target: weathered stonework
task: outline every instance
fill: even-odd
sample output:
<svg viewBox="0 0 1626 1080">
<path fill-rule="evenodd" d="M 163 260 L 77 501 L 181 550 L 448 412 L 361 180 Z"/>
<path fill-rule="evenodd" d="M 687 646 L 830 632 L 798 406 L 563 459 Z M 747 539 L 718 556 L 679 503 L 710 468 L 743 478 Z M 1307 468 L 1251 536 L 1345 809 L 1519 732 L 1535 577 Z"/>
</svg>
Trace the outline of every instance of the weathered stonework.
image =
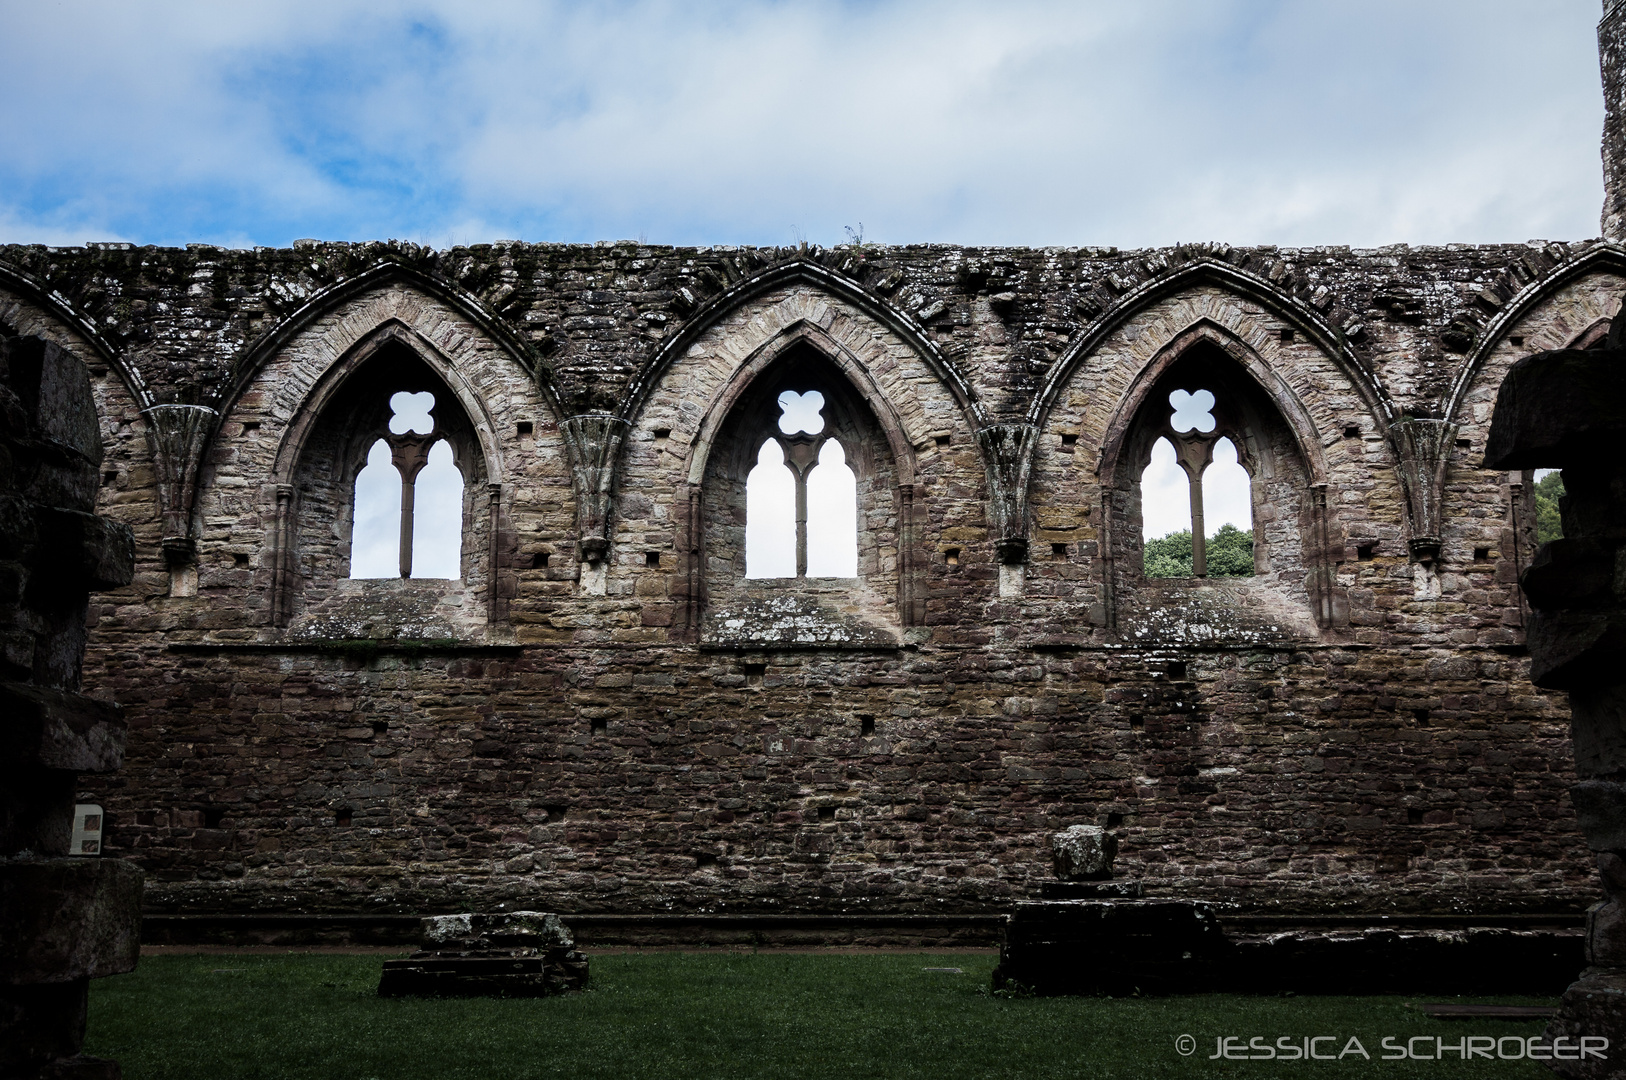
<svg viewBox="0 0 1626 1080">
<path fill-rule="evenodd" d="M 575 949 L 573 935 L 555 914 L 517 910 L 509 913 L 473 913 L 425 918 L 422 922 L 421 949 L 408 958 L 385 961 L 377 993 L 383 997 L 418 996 L 485 996 L 540 997 L 586 989 L 589 970 L 588 957 Z"/>
<path fill-rule="evenodd" d="M 932 246 L 769 249 L 503 243 L 436 251 L 409 244 L 297 242 L 292 250 L 0 247 L 0 325 L 71 352 L 91 369 L 103 447 L 97 512 L 134 530 L 135 577 L 93 597 L 86 675 L 126 706 L 129 767 L 90 786 L 110 815 L 107 849 L 143 866 L 153 913 L 406 913 L 533 908 L 577 914 L 982 916 L 1042 891 L 1054 832 L 1087 823 L 1119 837 L 1119 872 L 1150 898 L 1222 901 L 1243 914 L 1577 915 L 1596 897 L 1568 790 L 1575 779 L 1565 700 L 1531 685 L 1520 577 L 1535 556 L 1531 474 L 1482 466 L 1498 386 L 1519 356 L 1600 343 L 1626 292 L 1620 233 L 1622 4 L 1609 6 L 1599 32 L 1607 100 L 1605 240 L 1422 248 L 991 249 Z M 1141 569 L 1141 479 L 1171 388 L 1216 390 L 1252 481 L 1255 576 L 1147 580 Z M 781 389 L 819 390 L 857 483 L 857 578 L 747 578 L 744 557 L 745 478 Z M 460 578 L 350 580 L 354 480 L 394 390 L 427 391 L 464 482 Z"/>
<path fill-rule="evenodd" d="M 1226 899 L 1260 911 L 1580 911 L 1593 897 L 1565 788 L 1571 783 L 1564 702 L 1529 686 L 1516 574 L 1534 552 L 1527 479 L 1478 466 L 1496 385 L 1517 355 L 1595 335 L 1626 293 L 1626 251 L 1593 242 L 1434 249 L 681 249 L 513 244 L 433 252 L 402 245 L 311 244 L 292 251 L 4 248 L 0 318 L 55 338 L 93 368 L 105 449 L 100 510 L 136 532 L 135 581 L 95 598 L 87 670 L 127 707 L 131 767 L 95 789 L 111 818 L 108 847 L 143 865 L 152 911 L 463 911 L 509 901 L 569 911 L 983 911 L 1036 892 L 1049 874 L 1048 835 L 1073 823 L 1110 825 L 1121 838 L 1120 870 L 1155 895 Z M 739 579 L 736 443 L 756 382 L 810 365 L 846 396 L 865 455 L 859 580 L 770 584 Z M 1255 514 L 1262 570 L 1253 580 L 1146 580 L 1139 574 L 1138 440 L 1151 388 L 1206 356 L 1249 398 L 1258 426 Z M 348 394 L 410 370 L 461 416 L 465 542 L 462 581 L 348 581 Z M 178 588 L 170 555 L 176 482 L 155 459 L 152 408 L 174 401 L 218 412 L 191 489 L 196 589 Z M 1400 472 L 1395 428 L 1415 417 L 1449 424 L 1432 521 Z M 1440 544 L 1427 566 L 1414 559 L 1419 530 Z"/>
</svg>

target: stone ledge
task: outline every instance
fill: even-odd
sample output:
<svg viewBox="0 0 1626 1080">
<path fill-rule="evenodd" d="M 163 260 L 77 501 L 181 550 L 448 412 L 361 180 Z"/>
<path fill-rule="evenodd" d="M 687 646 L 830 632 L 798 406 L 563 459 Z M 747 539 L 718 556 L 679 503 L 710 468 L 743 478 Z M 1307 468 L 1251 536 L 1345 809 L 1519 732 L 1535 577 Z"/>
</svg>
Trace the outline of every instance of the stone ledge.
<svg viewBox="0 0 1626 1080">
<path fill-rule="evenodd" d="M 213 641 L 169 642 L 165 647 L 168 652 L 213 654 L 235 652 L 246 653 L 306 653 L 363 656 L 378 654 L 399 655 L 498 655 L 519 653 L 538 646 L 508 642 L 498 643 L 429 639 L 422 640 L 406 639 L 301 639 L 289 641 Z"/>
<path fill-rule="evenodd" d="M 0 683 L 0 752 L 12 767 L 25 765 L 81 773 L 113 772 L 122 766 L 127 729 L 117 707 L 76 693 L 17 683 Z"/>
<path fill-rule="evenodd" d="M 703 649 L 792 649 L 895 650 L 901 647 L 898 631 L 874 624 L 851 612 L 835 606 L 816 593 L 789 592 L 773 596 L 738 596 L 716 601 L 706 615 L 699 640 Z"/>
</svg>

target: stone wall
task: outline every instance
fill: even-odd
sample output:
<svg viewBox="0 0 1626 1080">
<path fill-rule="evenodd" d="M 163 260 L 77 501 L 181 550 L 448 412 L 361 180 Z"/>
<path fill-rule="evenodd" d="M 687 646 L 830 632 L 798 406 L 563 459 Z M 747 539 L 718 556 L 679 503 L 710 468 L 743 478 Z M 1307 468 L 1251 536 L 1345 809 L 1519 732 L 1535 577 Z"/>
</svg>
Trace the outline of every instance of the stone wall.
<svg viewBox="0 0 1626 1080">
<path fill-rule="evenodd" d="M 293 250 L 0 247 L 0 321 L 73 349 L 93 370 L 105 450 L 99 510 L 136 534 L 135 580 L 93 597 L 87 675 L 126 706 L 129 767 L 93 787 L 110 816 L 109 848 L 143 866 L 152 911 L 437 911 L 505 904 L 559 911 L 978 912 L 1033 894 L 1049 873 L 1048 834 L 1080 822 L 1118 831 L 1121 869 L 1157 894 L 1223 899 L 1257 911 L 1578 911 L 1594 898 L 1566 790 L 1572 778 L 1564 700 L 1530 687 L 1517 574 L 1534 552 L 1528 476 L 1479 466 L 1496 388 L 1515 357 L 1596 338 L 1626 290 L 1626 251 L 1602 242 L 1374 249 L 771 249 L 505 244 L 436 252 L 404 244 L 297 244 Z M 468 427 L 462 583 L 346 580 L 349 478 L 319 433 L 344 395 L 390 354 L 431 375 Z M 858 582 L 744 582 L 737 576 L 738 460 L 753 391 L 813 365 L 851 401 L 868 460 Z M 1255 518 L 1265 572 L 1251 579 L 1146 581 L 1139 571 L 1139 453 L 1154 383 L 1205 355 L 1257 400 Z"/>
<path fill-rule="evenodd" d="M 1622 67 L 1622 60 L 1626 58 L 1626 5 L 1618 0 L 1604 0 L 1603 15 L 1598 28 L 1599 51 L 1605 109 L 1605 122 L 1602 151 L 1605 197 L 1601 218 L 1602 235 L 1609 240 L 1620 240 L 1626 233 L 1626 71 Z"/>
</svg>

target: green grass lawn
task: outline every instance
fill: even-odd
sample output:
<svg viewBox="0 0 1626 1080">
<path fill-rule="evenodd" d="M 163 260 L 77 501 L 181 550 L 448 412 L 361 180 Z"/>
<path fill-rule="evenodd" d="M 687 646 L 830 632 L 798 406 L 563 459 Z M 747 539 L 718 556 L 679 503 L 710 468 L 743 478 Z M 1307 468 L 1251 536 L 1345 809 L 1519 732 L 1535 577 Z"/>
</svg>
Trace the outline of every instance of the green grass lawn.
<svg viewBox="0 0 1626 1080">
<path fill-rule="evenodd" d="M 464 1077 L 838 1077 L 842 1078 L 1075 1077 L 1551 1077 L 1540 1064 L 1502 1060 L 1381 1061 L 1382 1037 L 1442 1036 L 1450 1046 L 1465 1036 L 1533 1036 L 1541 1023 L 1429 1020 L 1407 1003 L 1438 998 L 1204 996 L 1134 999 L 996 997 L 989 994 L 990 955 L 719 953 L 594 956 L 589 992 L 534 1000 L 380 999 L 374 996 L 382 960 L 378 955 L 172 955 L 144 958 L 135 973 L 93 982 L 87 1052 L 118 1058 L 128 1080 L 294 1078 L 455 1080 Z M 1209 1061 L 1221 1035 L 1264 1038 L 1336 1036 L 1319 1051 L 1335 1053 L 1356 1036 L 1373 1060 L 1351 1054 L 1340 1061 Z M 1175 1048 L 1182 1033 L 1196 1038 L 1196 1052 L 1183 1058 Z M 925 971 L 930 967 L 962 967 L 963 974 Z"/>
</svg>

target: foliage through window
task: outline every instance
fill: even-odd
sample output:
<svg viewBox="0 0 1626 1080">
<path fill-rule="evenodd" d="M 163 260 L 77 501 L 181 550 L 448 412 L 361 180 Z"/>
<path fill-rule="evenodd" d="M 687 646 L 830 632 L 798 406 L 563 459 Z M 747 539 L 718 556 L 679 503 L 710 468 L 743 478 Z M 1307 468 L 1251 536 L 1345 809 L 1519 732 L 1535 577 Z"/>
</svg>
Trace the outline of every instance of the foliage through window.
<svg viewBox="0 0 1626 1080">
<path fill-rule="evenodd" d="M 1147 578 L 1249 576 L 1254 573 L 1252 522 L 1252 481 L 1234 441 L 1215 411 L 1217 400 L 1212 391 L 1175 389 L 1167 397 L 1171 410 L 1151 450 L 1151 458 L 1141 477 L 1143 568 Z M 1211 523 L 1219 525 L 1214 533 L 1206 532 Z"/>
<path fill-rule="evenodd" d="M 1563 534 L 1559 503 L 1566 491 L 1559 471 L 1551 470 L 1537 480 L 1534 486 L 1534 494 L 1537 517 L 1537 543 L 1545 543 L 1561 538 Z"/>
</svg>

